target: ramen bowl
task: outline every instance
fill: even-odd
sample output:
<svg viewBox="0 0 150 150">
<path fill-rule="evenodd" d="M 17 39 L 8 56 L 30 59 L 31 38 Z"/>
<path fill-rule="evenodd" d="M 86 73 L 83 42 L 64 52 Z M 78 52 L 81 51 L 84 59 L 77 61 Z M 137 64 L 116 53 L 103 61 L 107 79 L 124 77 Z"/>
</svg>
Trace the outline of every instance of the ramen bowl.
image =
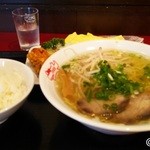
<svg viewBox="0 0 150 150">
<path fill-rule="evenodd" d="M 146 56 L 150 56 L 150 46 L 142 43 L 133 42 L 124 40 L 94 40 L 96 41 L 92 41 L 84 42 L 68 46 L 61 49 L 57 52 L 52 55 L 46 60 L 41 69 L 39 76 L 39 81 L 41 89 L 44 95 L 49 102 L 59 111 L 65 115 L 73 119 L 89 128 L 102 133 L 109 134 L 117 135 L 128 134 L 150 131 L 150 124 L 149 122 L 138 124 L 134 124 L 112 123 L 103 122 L 96 118 L 93 118 L 87 117 L 78 112 L 74 110 L 62 100 L 62 98 L 58 92 L 57 88 L 56 90 L 55 79 L 56 75 L 60 67 L 66 62 L 72 58 L 81 54 L 91 52 L 95 50 L 96 49 L 100 49 L 104 50 L 107 49 L 111 49 L 122 50 L 128 52 L 136 52 Z"/>
<path fill-rule="evenodd" d="M 10 59 L 5 59 L 1 58 L 0 61 L 0 124 L 7 120 L 10 116 L 18 110 L 23 104 L 32 90 L 34 85 L 34 77 L 32 72 L 30 68 L 24 64 L 18 61 Z"/>
</svg>

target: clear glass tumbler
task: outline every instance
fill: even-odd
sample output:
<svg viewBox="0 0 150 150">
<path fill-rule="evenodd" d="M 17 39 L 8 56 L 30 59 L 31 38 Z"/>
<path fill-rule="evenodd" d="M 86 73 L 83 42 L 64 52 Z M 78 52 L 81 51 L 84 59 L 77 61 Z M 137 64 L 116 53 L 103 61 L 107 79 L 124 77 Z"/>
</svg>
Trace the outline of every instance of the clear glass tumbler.
<svg viewBox="0 0 150 150">
<path fill-rule="evenodd" d="M 27 51 L 32 47 L 38 45 L 40 45 L 39 25 L 39 12 L 37 8 L 29 7 L 24 7 L 26 8 L 20 7 L 22 8 L 18 8 L 12 11 L 12 15 L 14 22 L 18 38 L 19 44 L 21 49 Z"/>
</svg>

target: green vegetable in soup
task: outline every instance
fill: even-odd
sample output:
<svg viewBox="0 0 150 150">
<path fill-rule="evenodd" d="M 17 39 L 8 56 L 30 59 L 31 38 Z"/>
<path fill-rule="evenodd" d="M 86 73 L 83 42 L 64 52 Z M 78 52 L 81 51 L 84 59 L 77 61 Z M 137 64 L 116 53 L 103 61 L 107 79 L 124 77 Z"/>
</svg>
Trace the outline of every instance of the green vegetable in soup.
<svg viewBox="0 0 150 150">
<path fill-rule="evenodd" d="M 62 68 L 64 70 L 66 70 L 70 68 L 70 64 L 65 64 L 67 65 L 63 65 Z"/>
<path fill-rule="evenodd" d="M 112 95 L 117 94 L 122 94 L 126 96 L 134 94 L 135 91 L 139 91 L 140 89 L 140 83 L 136 82 L 133 81 L 128 79 L 127 75 L 122 71 L 125 69 L 123 69 L 125 65 L 119 65 L 117 70 L 112 69 L 111 67 L 106 60 L 99 62 L 99 68 L 100 68 L 99 72 L 93 74 L 93 76 L 96 81 L 101 87 L 95 94 L 95 96 L 97 99 L 101 99 L 108 100 Z"/>
<path fill-rule="evenodd" d="M 145 77 L 150 78 L 150 65 L 148 65 L 144 67 L 144 76 L 147 76 Z"/>
<path fill-rule="evenodd" d="M 111 110 L 112 112 L 117 113 L 119 111 L 118 106 L 116 103 L 111 103 L 113 104 L 105 104 L 104 103 L 103 108 L 107 110 Z"/>
</svg>

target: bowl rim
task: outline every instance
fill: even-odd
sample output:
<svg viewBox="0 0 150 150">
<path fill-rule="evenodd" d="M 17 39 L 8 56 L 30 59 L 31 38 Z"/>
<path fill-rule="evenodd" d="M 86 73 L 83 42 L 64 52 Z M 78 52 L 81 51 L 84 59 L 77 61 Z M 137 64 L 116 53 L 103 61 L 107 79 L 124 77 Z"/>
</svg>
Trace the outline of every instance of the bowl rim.
<svg viewBox="0 0 150 150">
<path fill-rule="evenodd" d="M 133 46 L 141 46 L 147 49 L 148 47 L 150 50 L 150 45 L 144 43 L 134 42 L 136 41 L 118 40 L 94 40 L 90 41 L 82 42 L 79 43 L 70 45 L 60 49 L 60 50 L 53 54 L 46 60 L 42 66 L 39 76 L 39 81 L 41 90 L 48 101 L 58 110 L 62 113 L 71 118 L 87 126 L 89 126 L 93 128 L 96 128 L 102 130 L 106 130 L 125 133 L 141 132 L 150 131 L 150 125 L 148 124 L 127 125 L 123 124 L 113 123 L 105 123 L 100 121 L 96 122 L 92 121 L 92 120 L 85 117 L 80 114 L 79 114 L 74 111 L 70 111 L 70 109 L 61 108 L 61 105 L 58 104 L 57 101 L 54 100 L 54 98 L 49 96 L 45 91 L 46 91 L 44 85 L 42 77 L 43 75 L 44 68 L 51 59 L 52 58 L 56 56 L 62 51 L 65 49 L 72 47 L 80 46 L 85 44 L 88 43 L 92 44 L 98 42 L 102 43 L 105 42 L 110 42 L 120 44 L 120 43 L 127 44 L 133 44 Z M 140 52 L 139 50 L 138 52 Z M 150 57 L 150 54 L 149 55 Z"/>
</svg>

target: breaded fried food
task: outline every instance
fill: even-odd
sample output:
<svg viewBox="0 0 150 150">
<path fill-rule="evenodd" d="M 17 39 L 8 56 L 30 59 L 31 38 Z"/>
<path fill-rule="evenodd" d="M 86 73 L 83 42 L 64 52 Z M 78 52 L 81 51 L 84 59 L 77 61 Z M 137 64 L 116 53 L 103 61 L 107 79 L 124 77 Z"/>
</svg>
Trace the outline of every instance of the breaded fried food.
<svg viewBox="0 0 150 150">
<path fill-rule="evenodd" d="M 38 76 L 40 71 L 40 70 L 42 66 L 42 65 L 45 61 L 50 55 L 47 50 L 46 50 L 42 48 L 33 48 L 29 53 L 28 51 L 27 57 L 29 60 L 33 69 Z"/>
</svg>

